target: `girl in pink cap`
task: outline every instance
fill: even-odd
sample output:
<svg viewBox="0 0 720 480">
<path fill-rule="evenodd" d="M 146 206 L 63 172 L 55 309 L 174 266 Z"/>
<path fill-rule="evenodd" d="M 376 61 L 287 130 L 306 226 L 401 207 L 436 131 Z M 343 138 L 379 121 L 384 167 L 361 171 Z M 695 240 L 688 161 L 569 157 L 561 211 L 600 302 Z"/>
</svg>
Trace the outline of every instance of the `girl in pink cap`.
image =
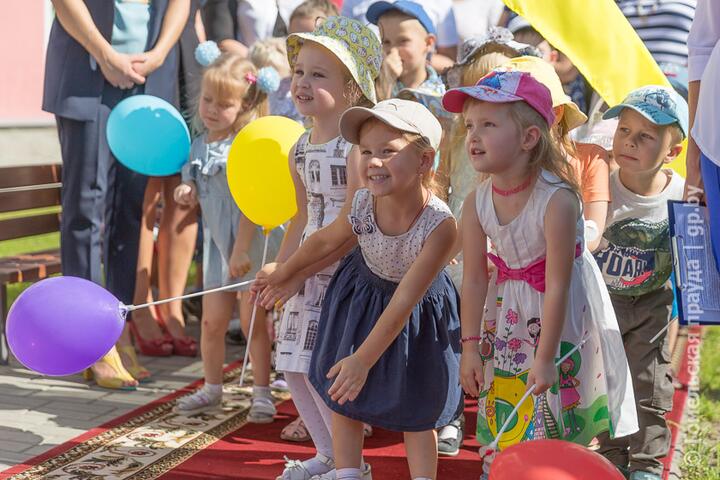
<svg viewBox="0 0 720 480">
<path fill-rule="evenodd" d="M 465 200 L 462 212 L 464 260 L 461 309 L 462 337 L 461 382 L 466 392 L 479 398 L 477 437 L 482 445 L 491 445 L 504 421 L 529 387 L 535 385 L 534 394 L 519 406 L 516 418 L 498 441 L 501 449 L 522 441 L 540 438 L 558 438 L 586 445 L 600 432 L 609 431 L 612 436 L 625 436 L 638 430 L 629 368 L 610 299 L 597 266 L 584 244 L 584 224 L 576 180 L 571 168 L 551 134 L 554 117 L 550 91 L 527 73 L 499 68 L 484 77 L 474 86 L 449 90 L 442 100 L 446 110 L 462 114 L 467 130 L 465 145 L 473 167 L 487 177 Z M 572 374 L 575 393 L 571 410 L 560 379 Z M 570 356 L 572 369 L 556 367 L 555 361 L 581 343 L 585 345 Z M 495 245 L 496 254 L 487 252 L 487 238 Z M 497 267 L 488 280 L 488 259 Z M 482 356 L 478 346 L 483 341 Z"/>
</svg>

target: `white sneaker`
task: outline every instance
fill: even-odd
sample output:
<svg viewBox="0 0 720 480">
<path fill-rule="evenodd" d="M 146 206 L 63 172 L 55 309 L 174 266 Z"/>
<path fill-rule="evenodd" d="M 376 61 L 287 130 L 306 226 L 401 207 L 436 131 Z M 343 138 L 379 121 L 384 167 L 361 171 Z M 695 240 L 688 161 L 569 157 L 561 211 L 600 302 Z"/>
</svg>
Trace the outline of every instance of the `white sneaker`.
<svg viewBox="0 0 720 480">
<path fill-rule="evenodd" d="M 221 394 L 217 396 L 212 396 L 207 393 L 203 387 L 194 393 L 180 398 L 177 400 L 176 405 L 173 410 L 176 413 L 187 416 L 207 411 L 216 410 L 221 407 L 223 398 Z"/>
<path fill-rule="evenodd" d="M 309 473 L 301 460 L 291 460 L 284 456 L 286 462 L 284 472 L 275 479 L 277 480 L 309 480 L 316 477 Z M 328 466 L 331 472 L 334 472 L 335 465 L 334 460 L 330 458 L 318 453 L 315 458 L 322 463 Z"/>
<path fill-rule="evenodd" d="M 324 474 L 312 476 L 309 480 L 336 480 L 336 470 L 334 469 Z M 372 480 L 371 465 L 365 462 L 363 469 L 361 473 L 361 480 Z"/>
</svg>

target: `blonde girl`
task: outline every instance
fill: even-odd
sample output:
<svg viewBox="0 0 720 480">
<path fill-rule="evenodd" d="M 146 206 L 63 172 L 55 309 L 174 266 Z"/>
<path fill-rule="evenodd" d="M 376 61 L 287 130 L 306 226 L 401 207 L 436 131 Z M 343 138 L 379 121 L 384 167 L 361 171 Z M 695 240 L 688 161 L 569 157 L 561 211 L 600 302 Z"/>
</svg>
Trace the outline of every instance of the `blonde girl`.
<svg viewBox="0 0 720 480">
<path fill-rule="evenodd" d="M 253 278 L 262 261 L 263 239 L 261 228 L 250 222 L 237 207 L 230 194 L 226 173 L 226 164 L 230 147 L 236 133 L 248 123 L 266 114 L 266 92 L 262 90 L 278 75 L 274 70 L 257 71 L 251 62 L 235 54 L 228 53 L 213 59 L 213 53 L 220 54 L 215 45 L 207 43 L 200 46 L 196 56 L 209 64 L 203 74 L 195 121 L 196 130 L 204 132 L 192 142 L 189 162 L 182 169 L 183 183 L 175 189 L 174 198 L 180 205 L 192 205 L 199 202 L 203 223 L 203 279 L 205 288 L 209 289 Z M 176 411 L 184 415 L 190 415 L 219 407 L 222 402 L 222 370 L 225 357 L 225 334 L 238 298 L 242 326 L 247 336 L 252 308 L 247 287 L 239 291 L 226 291 L 207 294 L 203 298 L 201 349 L 205 379 L 204 387 L 194 393 L 178 400 Z M 248 342 L 254 370 L 254 385 L 248 421 L 258 423 L 272 423 L 275 410 L 269 387 L 271 344 L 265 324 L 265 311 L 258 311 L 253 336 Z M 270 233 L 269 251 L 276 252 L 282 237 L 282 230 L 276 229 Z"/>
<path fill-rule="evenodd" d="M 458 378 L 459 325 L 457 292 L 444 269 L 457 233 L 455 221 L 446 204 L 432 193 L 430 187 L 431 170 L 442 133 L 440 123 L 424 105 L 408 100 L 392 99 L 381 102 L 371 109 L 357 107 L 346 111 L 339 124 L 344 138 L 359 145 L 362 175 L 368 188 L 359 189 L 334 222 L 313 236 L 267 279 L 268 287 L 261 297 L 265 306 L 284 299 L 311 266 L 339 249 L 344 250 L 357 243 L 359 247 L 342 261 L 326 292 L 318 329 L 318 343 L 312 357 L 309 380 L 332 412 L 333 442 L 337 469 L 334 479 L 351 480 L 369 478 L 362 464 L 363 422 L 404 433 L 410 476 L 416 480 L 437 478 L 437 442 L 435 430 L 456 417 L 462 396 Z"/>
<path fill-rule="evenodd" d="M 466 148 L 474 169 L 489 176 L 468 196 L 462 209 L 464 266 L 462 292 L 462 336 L 461 381 L 466 393 L 479 398 L 477 437 L 481 444 L 490 445 L 502 422 L 501 403 L 511 408 L 532 384 L 536 392 L 520 406 L 517 422 L 500 438 L 500 449 L 521 441 L 539 438 L 558 438 L 587 445 L 598 432 L 608 431 L 614 436 L 623 436 L 638 430 L 631 379 L 612 305 L 596 264 L 584 245 L 584 226 L 574 173 L 550 131 L 555 119 L 549 90 L 527 73 L 499 68 L 480 80 L 477 86 L 450 90 L 442 100 L 446 109 L 462 114 L 467 131 Z M 583 341 L 586 346 L 572 355 L 572 371 L 562 371 L 578 381 L 571 419 L 562 394 L 556 359 Z M 488 282 L 488 259 L 496 266 Z M 487 238 L 494 244 L 495 254 L 487 251 Z"/>
<path fill-rule="evenodd" d="M 313 127 L 299 139 L 289 155 L 290 168 L 296 191 L 298 212 L 289 225 L 275 263 L 263 268 L 268 274 L 285 261 L 317 231 L 334 221 L 347 201 L 351 201 L 361 182 L 358 173 L 359 153 L 340 135 L 338 123 L 343 112 L 354 105 L 375 103 L 374 81 L 377 76 L 381 59 L 380 46 L 375 34 L 359 22 L 343 17 L 329 17 L 311 33 L 292 34 L 287 38 L 288 56 L 292 72 L 291 95 L 299 113 L 311 121 Z M 313 274 L 297 282 L 294 293 L 298 293 L 286 305 L 280 325 L 276 350 L 276 368 L 283 372 L 297 409 L 315 445 L 318 455 L 304 461 L 290 460 L 279 478 L 283 480 L 304 480 L 333 470 L 335 465 L 331 437 L 331 411 L 307 379 L 311 357 L 316 345 L 318 322 L 327 286 L 344 251 L 340 250 L 311 264 Z"/>
</svg>

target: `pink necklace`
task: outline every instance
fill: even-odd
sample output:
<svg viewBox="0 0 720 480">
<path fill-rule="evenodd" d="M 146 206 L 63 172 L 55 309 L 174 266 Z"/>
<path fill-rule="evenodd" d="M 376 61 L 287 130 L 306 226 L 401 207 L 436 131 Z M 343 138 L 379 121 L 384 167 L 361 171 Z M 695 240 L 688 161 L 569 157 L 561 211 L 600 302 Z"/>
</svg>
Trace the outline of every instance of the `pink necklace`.
<svg viewBox="0 0 720 480">
<path fill-rule="evenodd" d="M 524 190 L 528 188 L 531 183 L 532 177 L 528 177 L 528 179 L 521 184 L 508 190 L 504 190 L 497 187 L 493 184 L 492 187 L 493 192 L 497 193 L 498 195 L 506 197 L 515 194 Z"/>
</svg>

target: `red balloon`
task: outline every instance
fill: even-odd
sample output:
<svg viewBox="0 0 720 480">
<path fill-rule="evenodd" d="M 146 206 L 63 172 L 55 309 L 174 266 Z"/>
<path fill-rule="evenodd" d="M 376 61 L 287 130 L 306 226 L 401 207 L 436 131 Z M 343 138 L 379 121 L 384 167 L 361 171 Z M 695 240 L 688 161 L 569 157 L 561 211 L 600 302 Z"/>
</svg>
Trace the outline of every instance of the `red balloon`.
<svg viewBox="0 0 720 480">
<path fill-rule="evenodd" d="M 577 444 L 560 440 L 534 440 L 519 443 L 507 448 L 500 452 L 493 462 L 490 471 L 489 480 L 624 480 L 623 476 L 611 462 L 599 454 Z"/>
</svg>

